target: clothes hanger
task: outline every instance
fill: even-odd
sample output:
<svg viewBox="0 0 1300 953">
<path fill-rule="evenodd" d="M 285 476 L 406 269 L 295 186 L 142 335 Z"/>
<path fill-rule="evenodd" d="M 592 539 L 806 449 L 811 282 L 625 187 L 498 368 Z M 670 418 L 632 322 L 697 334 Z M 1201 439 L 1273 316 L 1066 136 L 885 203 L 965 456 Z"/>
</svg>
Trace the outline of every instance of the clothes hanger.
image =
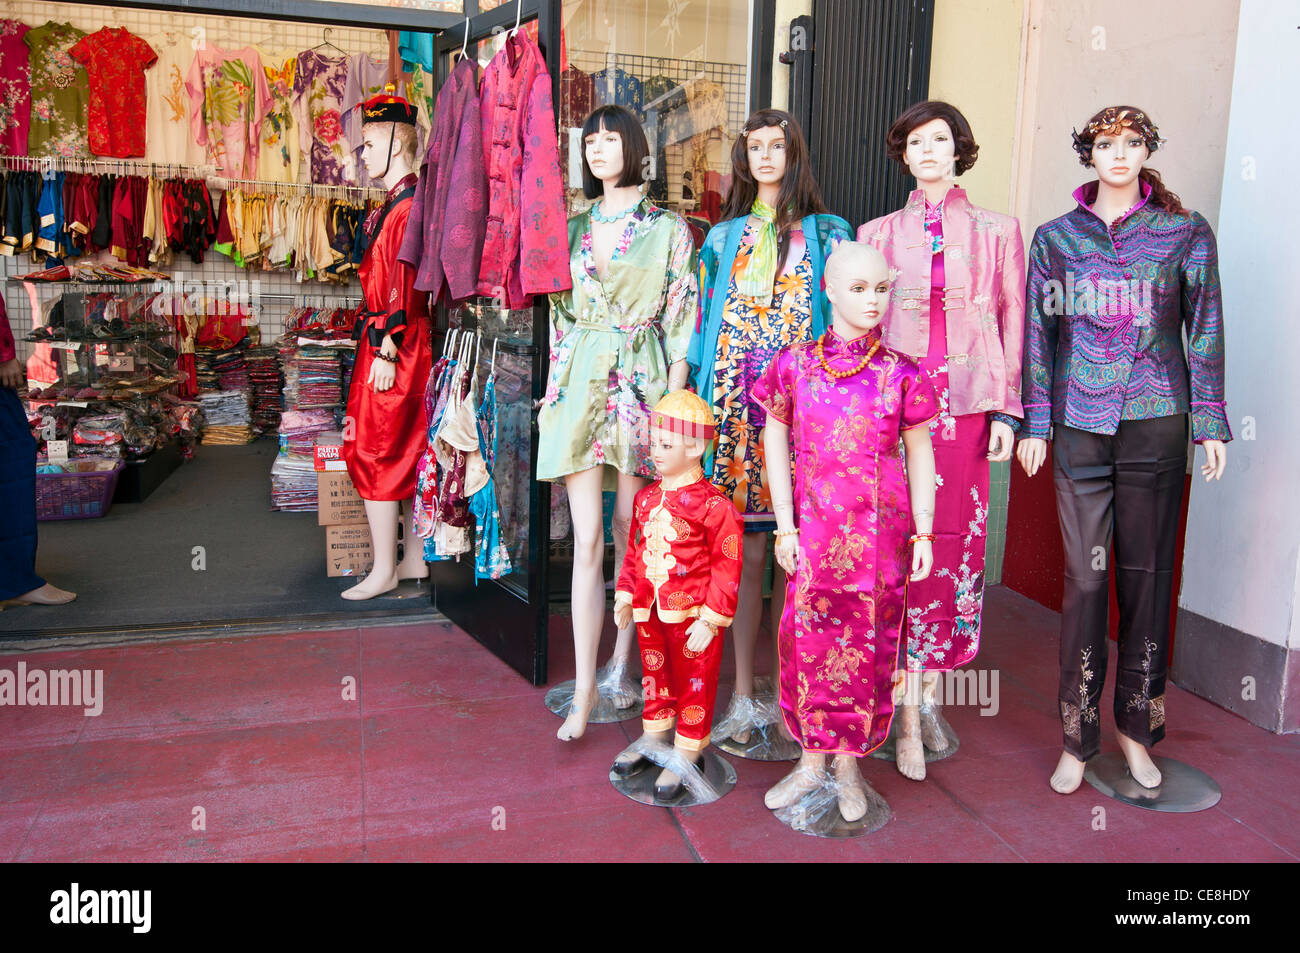
<svg viewBox="0 0 1300 953">
<path fill-rule="evenodd" d="M 514 27 L 509 36 L 513 37 L 518 33 L 520 25 L 522 10 L 522 0 L 517 0 L 517 4 L 516 21 Z"/>
<path fill-rule="evenodd" d="M 470 17 L 466 16 L 465 20 L 462 44 L 459 54 L 459 60 L 453 58 L 453 63 L 459 62 L 467 57 L 467 51 L 468 37 L 470 30 Z"/>
<path fill-rule="evenodd" d="M 342 49 L 332 43 L 329 39 L 329 34 L 332 28 L 326 26 L 323 30 L 323 42 L 311 48 L 311 51 L 318 51 L 328 46 L 342 56 L 346 57 L 347 55 Z"/>
</svg>

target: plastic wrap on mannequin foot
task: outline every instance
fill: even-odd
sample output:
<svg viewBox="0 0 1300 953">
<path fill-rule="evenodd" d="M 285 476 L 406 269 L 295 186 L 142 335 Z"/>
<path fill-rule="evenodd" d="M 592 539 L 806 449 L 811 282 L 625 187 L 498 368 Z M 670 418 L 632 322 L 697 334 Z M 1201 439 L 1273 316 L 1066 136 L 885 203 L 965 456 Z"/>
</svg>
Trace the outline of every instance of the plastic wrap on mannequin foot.
<svg viewBox="0 0 1300 953">
<path fill-rule="evenodd" d="M 597 698 L 597 693 L 595 688 L 575 690 L 569 713 L 562 725 L 557 731 L 557 739 L 564 741 L 576 740 L 585 733 L 589 716 Z"/>
<path fill-rule="evenodd" d="M 832 772 L 821 771 L 818 782 L 789 804 L 774 811 L 774 816 L 795 831 L 821 837 L 844 837 L 869 833 L 883 827 L 890 819 L 890 809 L 882 797 L 858 775 L 854 778 L 845 773 L 847 785 L 836 778 L 840 770 Z M 844 814 L 846 809 L 856 817 L 851 818 Z"/>
<path fill-rule="evenodd" d="M 776 698 L 766 679 L 756 679 L 754 683 L 755 695 L 733 694 L 725 713 L 715 722 L 712 733 L 714 742 L 722 751 L 751 760 L 770 761 L 792 760 L 800 756 L 801 749 L 785 729 Z"/>
<path fill-rule="evenodd" d="M 1062 794 L 1069 794 L 1077 790 L 1082 781 L 1086 763 L 1076 758 L 1068 751 L 1063 751 L 1050 781 L 1050 785 L 1055 792 Z"/>
<path fill-rule="evenodd" d="M 824 767 L 824 759 L 815 762 L 803 759 L 779 782 L 767 791 L 764 798 L 765 806 L 772 810 L 784 808 L 798 801 L 808 793 L 829 782 L 829 778 Z"/>
<path fill-rule="evenodd" d="M 1117 729 L 1116 736 L 1132 777 L 1142 786 L 1149 789 L 1159 787 L 1162 779 L 1161 773 L 1152 760 L 1148 751 L 1141 743 L 1129 738 Z"/>
<path fill-rule="evenodd" d="M 628 675 L 628 656 L 616 657 L 611 658 L 605 667 L 597 670 L 596 675 L 597 688 L 602 700 L 608 700 L 616 709 L 623 710 L 628 709 L 636 705 L 640 697 L 640 688 Z"/>
<path fill-rule="evenodd" d="M 940 722 L 941 717 L 940 708 L 937 704 L 924 704 L 920 705 L 920 726 L 922 742 L 927 750 L 935 752 L 944 752 L 949 746 L 949 742 Z"/>
<path fill-rule="evenodd" d="M 896 716 L 899 734 L 896 743 L 896 763 L 898 770 L 903 776 L 916 781 L 924 780 L 926 775 L 926 765 L 920 729 L 920 718 L 919 705 L 901 705 Z"/>
<path fill-rule="evenodd" d="M 834 778 L 839 786 L 838 806 L 842 817 L 849 822 L 860 820 L 867 812 L 867 798 L 863 780 L 859 771 L 856 757 L 841 755 L 836 757 L 834 765 Z"/>
<path fill-rule="evenodd" d="M 681 749 L 647 735 L 643 735 L 622 751 L 616 760 L 642 759 L 664 769 L 655 782 L 653 803 L 663 806 L 676 806 L 667 802 L 681 798 L 684 789 L 693 806 L 709 803 L 721 797 L 734 782 L 734 771 L 722 789 L 709 780 L 703 767 L 706 759 L 715 760 L 725 768 L 725 762 L 707 750 L 696 753 L 686 753 Z M 660 782 L 669 782 L 666 786 Z"/>
</svg>

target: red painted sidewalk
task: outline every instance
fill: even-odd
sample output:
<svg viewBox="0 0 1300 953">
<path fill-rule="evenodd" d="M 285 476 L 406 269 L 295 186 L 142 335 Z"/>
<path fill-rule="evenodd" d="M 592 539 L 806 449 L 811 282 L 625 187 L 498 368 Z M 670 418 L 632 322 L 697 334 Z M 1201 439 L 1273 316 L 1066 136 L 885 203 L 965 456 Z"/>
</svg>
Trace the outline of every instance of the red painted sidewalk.
<svg viewBox="0 0 1300 953">
<path fill-rule="evenodd" d="M 1158 814 L 1108 800 L 1085 783 L 1072 797 L 1056 796 L 1046 784 L 1060 750 L 1055 698 L 1057 615 L 1014 593 L 998 587 L 987 594 L 984 644 L 974 666 L 999 672 L 1000 712 L 983 718 L 974 706 L 945 709 L 962 742 L 957 755 L 932 765 L 923 784 L 904 780 L 889 762 L 863 759 L 864 775 L 889 802 L 894 818 L 873 835 L 836 842 L 795 833 L 778 823 L 762 805 L 763 794 L 789 767 L 732 759 L 740 779 L 735 789 L 712 806 L 671 811 L 638 805 L 615 792 L 606 779 L 609 763 L 639 730 L 639 721 L 591 726 L 583 740 L 565 745 L 553 737 L 560 721 L 541 704 L 545 688 L 534 689 L 457 628 L 434 624 L 0 656 L 0 668 L 103 668 L 105 708 L 98 718 L 67 708 L 0 708 L 0 859 L 8 861 L 660 860 L 987 861 L 1292 861 L 1300 859 L 1300 736 L 1274 736 L 1172 685 L 1168 693 L 1170 735 L 1156 753 L 1189 762 L 1214 776 L 1225 792 L 1216 808 L 1193 815 Z M 572 675 L 567 619 L 554 620 L 551 675 L 557 681 Z M 1105 750 L 1113 750 L 1109 705 L 1112 680 L 1103 709 Z M 357 679 L 358 701 L 342 700 L 345 677 Z M 1096 805 L 1106 807 L 1106 830 L 1092 830 Z M 191 829 L 195 807 L 204 808 L 207 830 Z"/>
</svg>

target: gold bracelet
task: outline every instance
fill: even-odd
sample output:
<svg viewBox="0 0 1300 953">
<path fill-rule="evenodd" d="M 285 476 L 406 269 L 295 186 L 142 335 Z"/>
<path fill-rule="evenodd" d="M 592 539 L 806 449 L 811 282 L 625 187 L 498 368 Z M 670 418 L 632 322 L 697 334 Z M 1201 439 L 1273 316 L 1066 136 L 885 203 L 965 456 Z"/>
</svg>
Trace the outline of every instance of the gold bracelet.
<svg viewBox="0 0 1300 953">
<path fill-rule="evenodd" d="M 780 539 L 786 537 L 798 535 L 799 530 L 797 529 L 783 531 L 779 530 L 775 531 L 775 538 Z"/>
</svg>

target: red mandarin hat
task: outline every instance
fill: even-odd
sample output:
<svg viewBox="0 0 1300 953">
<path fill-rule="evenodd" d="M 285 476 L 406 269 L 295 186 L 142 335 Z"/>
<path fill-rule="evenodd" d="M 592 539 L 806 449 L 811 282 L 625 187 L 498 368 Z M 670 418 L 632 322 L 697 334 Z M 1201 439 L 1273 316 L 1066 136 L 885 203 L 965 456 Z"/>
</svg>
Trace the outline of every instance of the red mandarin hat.
<svg viewBox="0 0 1300 953">
<path fill-rule="evenodd" d="M 691 437 L 711 439 L 717 434 L 716 423 L 711 410 L 704 400 L 694 393 L 686 390 L 677 390 L 666 395 L 653 408 L 650 426 Z"/>
<path fill-rule="evenodd" d="M 357 107 L 362 111 L 362 123 L 402 123 L 414 126 L 416 122 L 417 110 L 404 98 L 395 94 L 395 87 L 390 83 L 385 85 L 385 91 L 372 97 Z"/>
</svg>

